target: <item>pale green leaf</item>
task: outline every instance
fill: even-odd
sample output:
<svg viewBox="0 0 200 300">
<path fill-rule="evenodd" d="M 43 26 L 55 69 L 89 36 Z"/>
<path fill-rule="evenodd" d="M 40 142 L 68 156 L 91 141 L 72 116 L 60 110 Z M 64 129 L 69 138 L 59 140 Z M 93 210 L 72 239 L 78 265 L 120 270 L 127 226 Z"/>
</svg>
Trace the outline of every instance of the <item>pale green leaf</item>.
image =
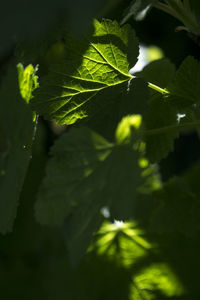
<svg viewBox="0 0 200 300">
<path fill-rule="evenodd" d="M 183 286 L 179 279 L 170 267 L 165 263 L 153 263 L 152 265 L 145 267 L 137 275 L 133 277 L 133 283 L 131 287 L 131 295 L 130 300 L 139 300 L 166 299 L 178 296 L 182 296 L 185 291 Z"/>
<path fill-rule="evenodd" d="M 149 250 L 153 248 L 153 246 L 147 240 L 145 236 L 145 232 L 140 228 L 136 222 L 130 222 L 116 221 L 116 220 L 112 223 L 108 222 L 104 222 L 100 229 L 97 233 L 94 241 L 89 250 L 94 251 L 99 255 L 105 255 L 110 260 L 115 260 L 120 265 L 124 267 L 129 268 L 137 263 L 137 261 L 143 258 L 149 254 Z"/>
<path fill-rule="evenodd" d="M 0 94 L 0 232 L 5 233 L 12 230 L 13 223 L 15 218 L 20 194 L 31 154 L 31 150 L 33 130 L 32 113 L 30 109 L 20 96 L 19 92 L 17 75 L 17 71 L 11 68 L 2 82 Z"/>
<path fill-rule="evenodd" d="M 23 66 L 20 62 L 17 66 L 18 72 L 18 76 L 20 92 L 23 99 L 28 103 L 33 96 L 32 95 L 33 91 L 39 86 L 38 80 L 38 76 L 36 76 L 36 73 L 38 69 L 37 65 L 35 68 L 31 64 L 29 65 L 25 68 Z"/>
<path fill-rule="evenodd" d="M 41 83 L 41 88 L 36 91 L 34 99 L 31 100 L 32 108 L 38 113 L 43 115 L 49 119 L 54 119 L 61 124 L 72 124 L 77 121 L 87 117 L 91 117 L 100 112 L 104 113 L 111 102 L 118 102 L 123 101 L 123 96 L 127 94 L 128 81 L 132 78 L 129 72 L 130 67 L 136 63 L 138 54 L 138 42 L 134 32 L 129 26 L 120 27 L 115 21 L 104 20 L 100 23 L 94 20 L 94 32 L 88 39 L 75 41 L 71 39 L 67 39 L 66 46 L 69 52 L 69 59 L 57 65 L 52 66 L 49 74 Z"/>
</svg>

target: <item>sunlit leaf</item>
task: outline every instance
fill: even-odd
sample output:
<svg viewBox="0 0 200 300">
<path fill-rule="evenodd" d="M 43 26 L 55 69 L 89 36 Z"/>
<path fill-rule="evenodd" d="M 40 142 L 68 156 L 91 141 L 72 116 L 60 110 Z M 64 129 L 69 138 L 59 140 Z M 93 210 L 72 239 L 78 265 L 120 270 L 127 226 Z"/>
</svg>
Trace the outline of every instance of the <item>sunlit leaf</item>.
<svg viewBox="0 0 200 300">
<path fill-rule="evenodd" d="M 43 115 L 49 119 L 54 119 L 61 124 L 72 124 L 87 117 L 91 117 L 100 112 L 106 110 L 110 103 L 123 101 L 123 97 L 127 94 L 128 83 L 131 78 L 129 71 L 130 67 L 136 63 L 138 55 L 138 42 L 134 32 L 128 25 L 121 27 L 114 21 L 104 20 L 100 23 L 94 20 L 94 33 L 86 39 L 80 40 L 66 39 L 66 46 L 69 52 L 69 59 L 51 67 L 49 74 L 41 82 L 41 88 L 35 93 L 35 97 L 31 101 L 32 108 L 38 113 Z"/>
</svg>

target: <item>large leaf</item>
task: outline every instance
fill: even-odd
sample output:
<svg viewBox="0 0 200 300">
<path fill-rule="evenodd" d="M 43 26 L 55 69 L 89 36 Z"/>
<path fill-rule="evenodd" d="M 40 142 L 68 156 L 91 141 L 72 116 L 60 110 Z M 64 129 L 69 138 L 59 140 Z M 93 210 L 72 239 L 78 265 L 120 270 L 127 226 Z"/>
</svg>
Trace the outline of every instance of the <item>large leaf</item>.
<svg viewBox="0 0 200 300">
<path fill-rule="evenodd" d="M 132 217 L 137 199 L 138 189 L 144 180 L 141 175 L 141 169 L 138 162 L 138 154 L 133 148 L 133 138 L 131 135 L 131 131 L 124 127 L 117 131 L 117 143 L 113 144 L 109 143 L 103 138 L 89 129 L 85 128 L 73 129 L 68 133 L 61 136 L 53 147 L 51 152 L 52 156 L 47 166 L 47 174 L 40 190 L 36 204 L 36 216 L 38 221 L 43 224 L 62 226 L 65 234 L 68 247 L 73 262 L 79 259 L 86 249 L 89 244 L 93 233 L 98 227 L 100 218 L 100 209 L 104 206 L 108 206 L 113 217 L 120 219 L 127 219 Z M 133 126 L 131 123 L 126 126 Z"/>
<path fill-rule="evenodd" d="M 91 174 L 93 175 L 94 171 L 110 152 L 113 145 L 109 143 L 99 135 L 86 128 L 81 128 L 79 129 L 73 129 L 68 133 L 62 135 L 57 141 L 51 150 L 51 154 L 52 156 L 47 166 L 46 177 L 40 190 L 36 204 L 36 216 L 39 222 L 43 224 L 58 225 L 63 225 L 65 220 L 80 204 L 82 200 L 87 202 L 87 196 L 83 194 L 86 183 Z M 94 192 L 97 187 L 105 184 L 104 179 L 99 177 L 100 181 L 95 183 L 93 187 Z"/>
<path fill-rule="evenodd" d="M 132 78 L 129 72 L 130 67 L 136 63 L 138 54 L 138 42 L 134 32 L 128 25 L 120 28 L 116 21 L 103 20 L 101 23 L 94 21 L 94 32 L 90 37 L 81 41 L 67 39 L 66 46 L 69 53 L 69 59 L 57 65 L 52 66 L 49 74 L 41 83 L 41 87 L 35 95 L 31 102 L 34 110 L 49 119 L 54 119 L 61 124 L 71 124 L 83 118 L 90 117 L 100 112 L 104 113 L 111 102 L 120 102 L 127 93 L 128 81 Z"/>
<path fill-rule="evenodd" d="M 32 113 L 30 109 L 20 96 L 18 84 L 17 71 L 11 68 L 10 70 L 4 79 L 2 83 L 0 94 L 0 232 L 5 233 L 11 231 L 16 214 L 18 202 L 24 179 L 30 158 L 31 154 L 32 137 L 33 131 Z"/>
</svg>

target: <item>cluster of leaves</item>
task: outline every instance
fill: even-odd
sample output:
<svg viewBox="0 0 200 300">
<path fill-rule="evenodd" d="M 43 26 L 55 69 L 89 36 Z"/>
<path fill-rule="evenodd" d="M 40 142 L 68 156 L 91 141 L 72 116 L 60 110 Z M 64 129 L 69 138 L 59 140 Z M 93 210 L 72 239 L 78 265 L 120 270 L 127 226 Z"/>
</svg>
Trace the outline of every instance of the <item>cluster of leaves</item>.
<svg viewBox="0 0 200 300">
<path fill-rule="evenodd" d="M 80 268 L 80 274 L 88 265 L 94 273 L 93 260 L 96 269 L 106 266 L 115 266 L 117 272 L 121 273 L 128 292 L 122 289 L 123 294 L 107 295 L 104 291 L 88 292 L 86 282 L 78 283 L 86 286 L 87 299 L 165 299 L 189 299 L 200 294 L 198 287 L 194 288 L 195 277 L 200 263 L 194 248 L 199 249 L 200 223 L 199 225 L 200 205 L 198 179 L 200 171 L 199 163 L 180 176 L 174 177 L 163 184 L 157 164 L 173 150 L 175 140 L 182 131 L 190 129 L 199 130 L 200 122 L 198 118 L 200 91 L 200 63 L 194 58 L 188 55 L 176 72 L 174 65 L 166 58 L 151 63 L 140 72 L 132 76 L 128 71 L 136 64 L 139 53 L 139 43 L 134 31 L 129 25 L 120 26 L 116 21 L 105 20 L 101 22 L 94 20 L 92 30 L 82 39 L 65 33 L 59 45 L 61 49 L 61 58 L 50 64 L 47 75 L 42 73 L 38 84 L 37 66 L 29 65 L 25 67 L 21 64 L 10 66 L 1 83 L 0 103 L 0 233 L 5 234 L 12 230 L 24 181 L 32 153 L 39 116 L 56 124 L 68 126 L 65 132 L 59 136 L 51 148 L 46 165 L 46 171 L 38 190 L 35 206 L 35 218 L 39 224 L 55 228 L 61 234 L 66 245 L 71 265 L 77 266 L 87 251 L 84 262 Z M 136 13 L 157 1 L 141 1 L 141 7 L 137 6 L 140 1 L 135 1 L 129 14 Z M 196 266 L 189 267 L 188 253 L 195 256 Z M 178 258 L 181 247 L 189 247 Z M 188 276 L 188 269 L 195 273 L 191 280 Z M 169 248 L 173 242 L 177 246 L 174 252 Z M 107 222 L 103 212 L 107 211 Z M 182 266 L 184 258 L 187 262 Z M 100 281 L 105 285 L 104 278 Z"/>
</svg>

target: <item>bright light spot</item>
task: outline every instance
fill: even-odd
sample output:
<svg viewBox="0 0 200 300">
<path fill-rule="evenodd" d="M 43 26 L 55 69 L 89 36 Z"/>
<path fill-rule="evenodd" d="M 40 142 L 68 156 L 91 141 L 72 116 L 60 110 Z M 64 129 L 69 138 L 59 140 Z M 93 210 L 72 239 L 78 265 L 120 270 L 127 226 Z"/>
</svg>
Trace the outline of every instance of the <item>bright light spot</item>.
<svg viewBox="0 0 200 300">
<path fill-rule="evenodd" d="M 150 5 L 149 5 L 139 13 L 136 18 L 137 21 L 142 21 L 146 15 L 150 7 Z"/>
<path fill-rule="evenodd" d="M 109 207 L 102 207 L 100 211 L 102 215 L 106 218 L 109 218 L 110 216 L 110 212 L 108 208 Z"/>
<path fill-rule="evenodd" d="M 177 116 L 177 120 L 179 124 L 180 120 L 186 116 L 186 114 L 182 114 L 178 113 Z"/>
<path fill-rule="evenodd" d="M 151 46 L 147 47 L 143 45 L 140 45 L 139 48 L 140 48 L 140 52 L 137 63 L 136 64 L 134 67 L 129 70 L 130 74 L 134 74 L 134 73 L 142 71 L 143 68 L 150 62 L 160 59 L 164 57 L 164 53 L 163 52 L 160 48 L 155 46 Z"/>
<path fill-rule="evenodd" d="M 158 60 L 164 57 L 164 54 L 162 50 L 158 47 L 154 46 L 151 46 L 147 48 L 147 58 L 150 62 L 153 61 Z"/>
<path fill-rule="evenodd" d="M 130 69 L 130 74 L 133 74 L 137 72 L 140 72 L 148 63 L 149 62 L 146 55 L 146 51 L 147 47 L 140 45 L 139 48 L 140 50 L 138 60 L 136 64 L 133 68 Z"/>
<path fill-rule="evenodd" d="M 115 220 L 114 219 L 114 224 L 117 230 L 118 229 L 119 229 L 123 227 L 124 226 L 124 222 L 123 221 Z"/>
</svg>

